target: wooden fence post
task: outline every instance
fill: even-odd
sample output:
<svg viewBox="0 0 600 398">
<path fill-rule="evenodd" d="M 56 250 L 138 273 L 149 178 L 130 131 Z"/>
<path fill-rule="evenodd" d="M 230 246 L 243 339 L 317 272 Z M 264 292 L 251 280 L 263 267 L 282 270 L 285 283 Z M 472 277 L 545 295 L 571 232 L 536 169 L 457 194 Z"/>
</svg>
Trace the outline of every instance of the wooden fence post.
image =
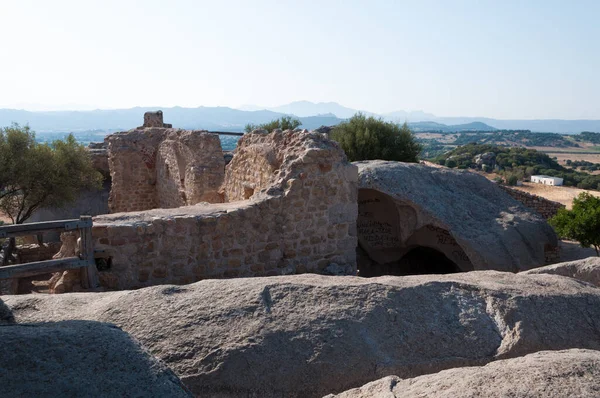
<svg viewBox="0 0 600 398">
<path fill-rule="evenodd" d="M 81 284 L 84 289 L 96 289 L 99 285 L 99 281 L 97 269 L 95 264 L 92 234 L 92 226 L 87 227 L 80 228 L 81 249 L 81 258 L 87 262 L 87 266 L 81 268 Z M 79 220 L 83 222 L 87 221 L 91 221 L 92 217 L 90 216 L 81 216 Z"/>
</svg>

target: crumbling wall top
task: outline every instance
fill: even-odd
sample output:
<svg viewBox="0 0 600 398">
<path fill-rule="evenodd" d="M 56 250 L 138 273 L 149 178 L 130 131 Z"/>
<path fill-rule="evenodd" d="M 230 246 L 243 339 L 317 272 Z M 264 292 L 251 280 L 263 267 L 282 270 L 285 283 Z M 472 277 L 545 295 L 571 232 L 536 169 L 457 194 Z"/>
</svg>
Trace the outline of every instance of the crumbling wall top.
<svg viewBox="0 0 600 398">
<path fill-rule="evenodd" d="M 168 128 L 172 128 L 172 124 L 165 124 L 163 121 L 163 112 L 160 110 L 154 112 L 150 111 L 144 113 L 144 123 L 142 127 L 155 127 Z"/>
</svg>

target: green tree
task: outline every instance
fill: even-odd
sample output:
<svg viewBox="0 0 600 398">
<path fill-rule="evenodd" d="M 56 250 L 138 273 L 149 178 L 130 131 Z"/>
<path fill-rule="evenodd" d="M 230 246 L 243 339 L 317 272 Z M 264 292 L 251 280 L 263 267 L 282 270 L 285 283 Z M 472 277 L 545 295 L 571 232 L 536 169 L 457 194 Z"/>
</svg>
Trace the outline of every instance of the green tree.
<svg viewBox="0 0 600 398">
<path fill-rule="evenodd" d="M 411 131 L 406 123 L 401 126 L 358 113 L 347 121 L 340 124 L 333 129 L 332 138 L 340 144 L 350 161 L 369 160 L 375 159 L 411 162 L 418 162 L 418 156 L 422 148 L 415 140 Z"/>
<path fill-rule="evenodd" d="M 245 127 L 245 131 L 248 133 L 258 129 L 266 130 L 270 132 L 275 129 L 288 130 L 293 130 L 297 128 L 302 125 L 301 121 L 299 119 L 288 116 L 284 116 L 279 119 L 272 120 L 271 122 L 266 123 L 257 125 L 251 124 L 247 124 Z"/>
<path fill-rule="evenodd" d="M 57 140 L 48 145 L 36 142 L 34 132 L 27 126 L 22 127 L 14 123 L 11 127 L 0 128 L 0 212 L 4 213 L 15 224 L 21 224 L 31 217 L 34 211 L 42 207 L 61 207 L 75 200 L 82 189 L 100 189 L 102 181 L 102 175 L 94 169 L 89 155 L 85 147 L 77 143 L 72 134 L 64 140 Z M 4 265 L 8 262 L 15 244 L 13 237 L 9 243 L 3 259 Z"/>
<path fill-rule="evenodd" d="M 578 197 L 574 199 L 572 210 L 560 209 L 556 215 L 548 221 L 554 228 L 559 236 L 562 238 L 578 241 L 582 247 L 586 248 L 591 246 L 595 249 L 597 256 L 600 256 L 600 198 L 583 191 Z"/>
<path fill-rule="evenodd" d="M 457 161 L 454 159 L 447 159 L 445 162 L 445 166 L 450 168 L 454 168 L 457 167 Z"/>
</svg>

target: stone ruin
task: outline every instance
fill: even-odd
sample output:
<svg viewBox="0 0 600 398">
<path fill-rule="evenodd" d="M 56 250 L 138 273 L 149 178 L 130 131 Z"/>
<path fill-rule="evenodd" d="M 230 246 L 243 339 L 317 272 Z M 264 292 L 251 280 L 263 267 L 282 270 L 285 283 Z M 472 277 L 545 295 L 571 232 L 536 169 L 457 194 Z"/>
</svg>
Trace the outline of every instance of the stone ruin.
<svg viewBox="0 0 600 398">
<path fill-rule="evenodd" d="M 311 272 L 322 273 L 332 268 L 346 274 L 356 274 L 357 167 L 348 162 L 344 153 L 337 144 L 316 133 L 305 131 L 256 131 L 241 138 L 230 163 L 225 165 L 218 135 L 205 132 L 154 127 L 142 127 L 125 132 L 113 134 L 107 138 L 112 182 L 109 205 L 113 214 L 95 216 L 93 231 L 95 249 L 103 251 L 111 260 L 111 268 L 100 273 L 101 284 L 110 289 L 127 289 L 166 283 L 184 284 L 207 278 L 262 276 Z"/>
<path fill-rule="evenodd" d="M 172 124 L 165 124 L 163 121 L 163 113 L 160 109 L 159 111 L 154 112 L 148 111 L 150 112 L 145 112 L 144 117 L 144 122 L 142 128 L 154 127 L 165 128 L 172 128 Z"/>
<path fill-rule="evenodd" d="M 174 208 L 203 202 L 218 203 L 223 201 L 219 191 L 224 179 L 224 169 L 225 163 L 218 135 L 200 131 L 190 131 L 160 127 L 142 127 L 125 132 L 113 134 L 107 137 L 108 159 L 112 183 L 108 205 L 112 213 L 138 211 L 160 208 Z"/>
<path fill-rule="evenodd" d="M 489 269 L 515 272 L 558 261 L 557 237 L 545 221 L 525 208 L 494 184 L 473 174 L 412 164 L 376 161 L 349 163 L 340 147 L 320 131 L 256 131 L 243 136 L 226 165 L 218 134 L 174 129 L 163 123 L 161 111 L 144 115 L 144 126 L 107 136 L 103 147 L 93 148 L 98 167 L 110 170 L 110 214 L 95 216 L 93 231 L 95 247 L 106 261 L 99 277 L 105 289 L 131 289 L 160 284 L 185 284 L 204 279 L 310 273 L 371 276 L 458 272 Z M 54 291 L 69 291 L 69 271 L 59 277 Z"/>
<path fill-rule="evenodd" d="M 119 289 L 233 276 L 281 275 L 272 277 L 207 280 L 185 286 L 159 286 L 133 291 L 53 296 L 43 295 L 6 296 L 0 302 L 0 335 L 4 342 L 0 365 L 4 390 L 25 396 L 53 396 L 59 390 L 67 395 L 122 396 L 285 397 L 446 396 L 478 395 L 484 390 L 488 396 L 594 396 L 600 389 L 600 289 L 600 260 L 594 259 L 520 271 L 542 265 L 548 248 L 556 244 L 556 236 L 546 222 L 497 186 L 475 174 L 420 165 L 378 161 L 349 163 L 338 146 L 318 133 L 303 131 L 256 132 L 243 136 L 229 164 L 223 168 L 221 185 L 216 190 L 216 202 L 116 213 L 95 217 L 93 231 L 95 246 L 113 261 L 110 269 L 99 271 L 104 288 Z M 167 196 L 187 200 L 187 170 L 195 167 L 193 154 L 185 151 L 187 135 L 205 136 L 205 132 L 184 132 L 164 127 L 144 127 L 109 138 L 130 149 L 111 153 L 111 175 L 122 183 L 115 188 L 126 198 L 126 180 L 113 165 L 125 163 L 121 157 L 142 160 L 129 166 L 143 169 L 155 182 L 139 206 L 154 206 Z M 357 273 L 357 249 L 360 275 L 434 273 L 492 269 L 512 272 L 467 272 L 451 275 L 421 275 L 409 278 L 364 278 L 280 273 Z M 159 171 L 176 166 L 180 152 L 185 178 L 158 190 L 159 180 L 173 177 Z M 76 234 L 63 234 L 63 245 L 56 257 L 76 255 Z M 69 270 L 53 278 L 56 290 L 67 290 Z M 153 169 L 136 151 L 156 147 Z M 150 132 L 146 138 L 138 130 Z"/>
<path fill-rule="evenodd" d="M 541 216 L 533 213 L 508 195 L 499 187 L 482 176 L 469 172 L 400 162 L 369 161 L 354 163 L 359 167 L 358 216 L 358 266 L 361 276 L 373 276 L 389 274 L 400 275 L 431 273 L 447 273 L 477 270 L 493 270 L 517 272 L 545 265 L 548 257 L 553 258 L 558 248 L 558 240 L 553 230 Z"/>
</svg>

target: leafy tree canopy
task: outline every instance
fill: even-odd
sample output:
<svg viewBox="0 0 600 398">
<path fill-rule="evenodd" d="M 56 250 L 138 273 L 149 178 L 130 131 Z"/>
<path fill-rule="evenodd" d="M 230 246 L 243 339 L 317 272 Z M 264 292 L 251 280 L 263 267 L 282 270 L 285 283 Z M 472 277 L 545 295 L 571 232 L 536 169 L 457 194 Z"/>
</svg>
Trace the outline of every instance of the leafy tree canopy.
<svg viewBox="0 0 600 398">
<path fill-rule="evenodd" d="M 600 198 L 583 191 L 578 197 L 574 199 L 572 210 L 560 209 L 556 215 L 548 221 L 554 228 L 560 237 L 578 241 L 582 247 L 594 247 L 597 255 L 600 256 Z"/>
<path fill-rule="evenodd" d="M 81 189 L 97 189 L 101 187 L 102 177 L 100 173 L 94 169 L 88 153 L 84 147 L 77 143 L 73 135 L 69 135 L 65 140 L 58 140 L 48 144 L 41 144 L 36 142 L 34 132 L 27 126 L 22 127 L 14 123 L 11 127 L 0 128 L 0 211 L 4 213 L 11 219 L 13 223 L 20 224 L 27 220 L 37 208 L 50 206 L 61 207 L 75 200 Z"/>
<path fill-rule="evenodd" d="M 293 130 L 297 128 L 302 124 L 299 119 L 288 116 L 284 116 L 279 119 L 272 120 L 271 122 L 257 125 L 251 124 L 247 124 L 245 127 L 245 131 L 249 133 L 257 129 L 266 130 L 270 132 L 275 129 L 288 130 Z"/>
<path fill-rule="evenodd" d="M 367 117 L 359 112 L 347 121 L 335 126 L 332 133 L 332 138 L 340 144 L 350 161 L 368 160 L 377 159 L 410 162 L 418 162 L 418 156 L 421 150 L 421 145 L 415 141 L 413 134 L 406 123 L 400 127 L 396 124 L 387 122 L 373 117 Z"/>
</svg>

